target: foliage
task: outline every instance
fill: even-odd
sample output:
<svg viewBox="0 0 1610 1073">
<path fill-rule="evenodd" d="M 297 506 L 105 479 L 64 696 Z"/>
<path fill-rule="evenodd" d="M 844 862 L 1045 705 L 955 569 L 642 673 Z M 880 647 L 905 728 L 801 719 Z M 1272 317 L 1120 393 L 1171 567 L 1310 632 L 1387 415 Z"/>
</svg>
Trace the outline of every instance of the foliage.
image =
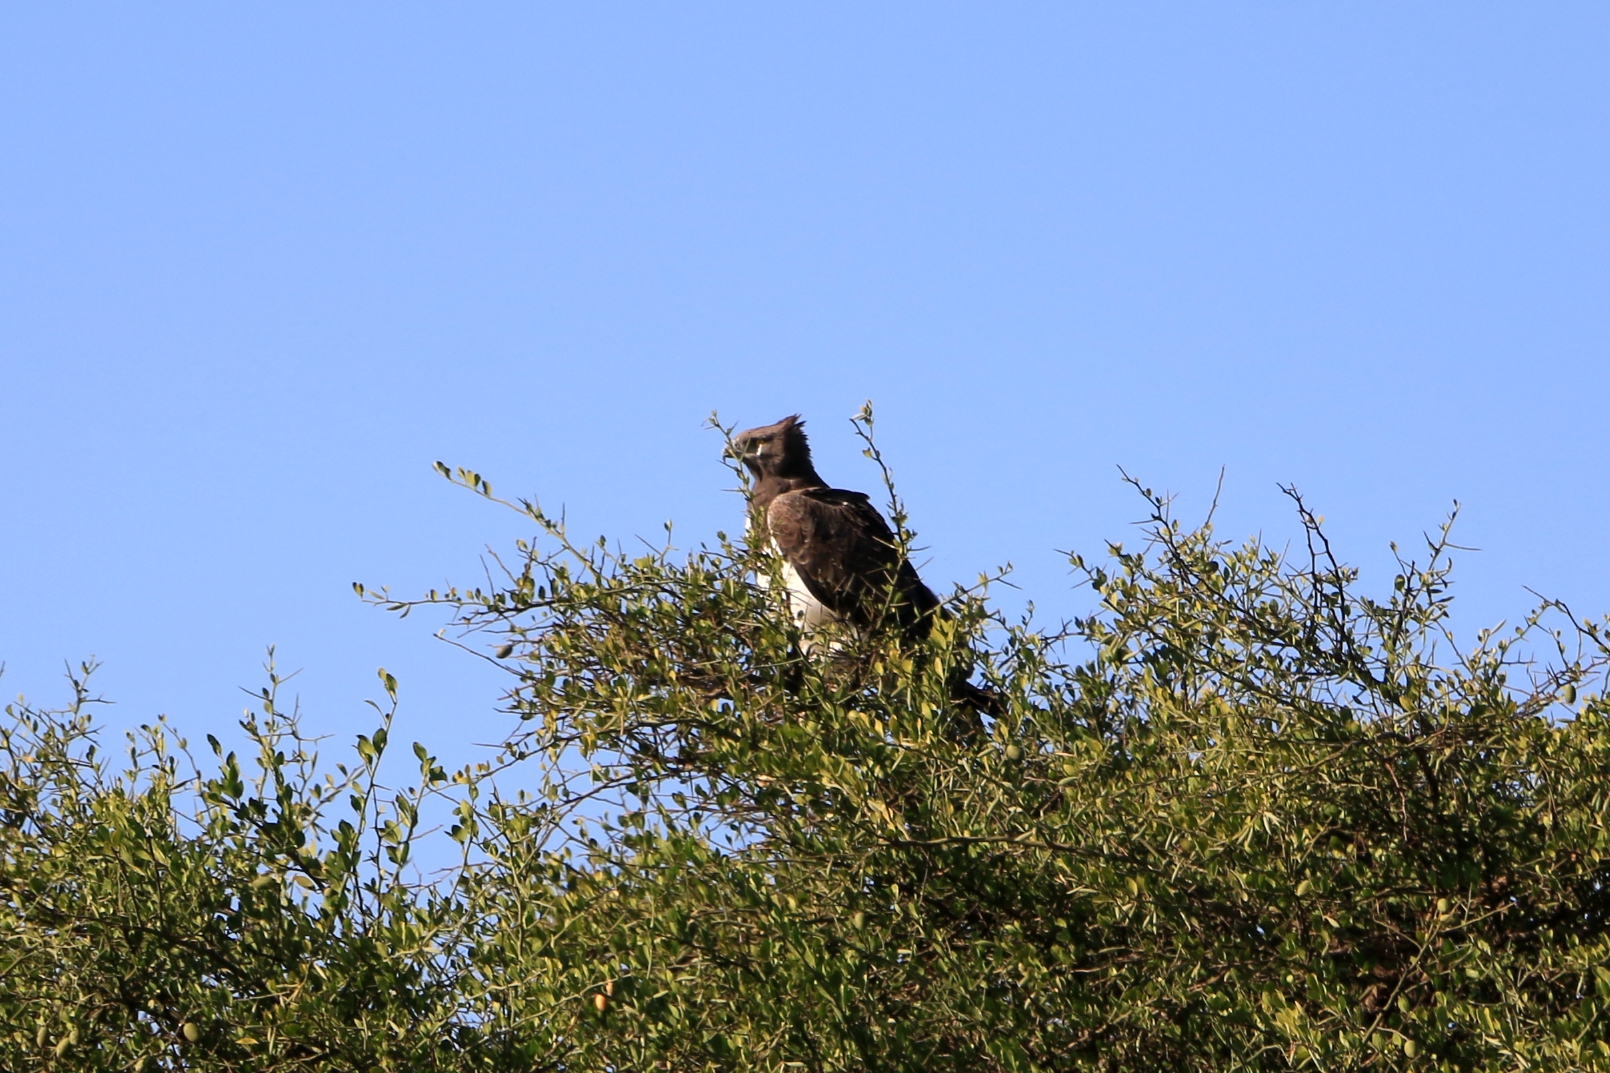
<svg viewBox="0 0 1610 1073">
<path fill-rule="evenodd" d="M 1380 597 L 1367 596 L 1294 494 L 1309 545 L 1296 557 L 1178 525 L 1164 500 L 1141 488 L 1152 510 L 1144 545 L 1093 565 L 1071 558 L 1098 598 L 1098 610 L 1055 633 L 991 618 L 982 593 L 957 593 L 951 618 L 917 651 L 889 631 L 842 638 L 832 658 L 805 659 L 769 585 L 777 563 L 727 537 L 688 555 L 577 544 L 533 503 L 515 503 L 539 529 L 492 585 L 382 605 L 439 604 L 512 675 L 508 703 L 520 726 L 493 758 L 449 776 L 422 745 L 412 789 L 384 790 L 377 779 L 391 715 L 327 776 L 270 683 L 245 731 L 256 747 L 254 779 L 220 744 L 198 765 L 162 725 L 143 729 L 119 773 L 96 750 L 87 684 L 64 712 L 17 705 L 0 744 L 0 1067 L 8 1069 L 966 1069 L 1558 1069 L 1610 1067 L 1609 708 L 1601 692 L 1605 629 L 1553 603 L 1462 650 L 1448 633 L 1450 543 L 1446 526 Z M 971 660 L 1008 707 L 981 737 L 959 734 L 946 683 Z M 452 813 L 440 835 L 459 863 L 424 876 L 413 866 L 421 814 Z M 454 479 L 491 499 L 485 480 L 461 470 Z"/>
</svg>

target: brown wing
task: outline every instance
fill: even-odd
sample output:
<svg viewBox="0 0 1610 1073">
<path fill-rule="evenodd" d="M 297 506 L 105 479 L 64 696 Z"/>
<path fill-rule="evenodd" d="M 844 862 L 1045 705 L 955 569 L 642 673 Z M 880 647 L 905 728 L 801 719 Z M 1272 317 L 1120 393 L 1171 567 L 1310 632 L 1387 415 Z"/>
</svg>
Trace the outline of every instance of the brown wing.
<svg viewBox="0 0 1610 1073">
<path fill-rule="evenodd" d="M 835 614 L 864 627 L 872 624 L 887 609 L 904 630 L 925 635 L 939 601 L 918 576 L 911 564 L 900 557 L 894 534 L 864 493 L 818 488 L 784 493 L 771 502 L 765 518 L 771 537 L 814 597 Z"/>
</svg>

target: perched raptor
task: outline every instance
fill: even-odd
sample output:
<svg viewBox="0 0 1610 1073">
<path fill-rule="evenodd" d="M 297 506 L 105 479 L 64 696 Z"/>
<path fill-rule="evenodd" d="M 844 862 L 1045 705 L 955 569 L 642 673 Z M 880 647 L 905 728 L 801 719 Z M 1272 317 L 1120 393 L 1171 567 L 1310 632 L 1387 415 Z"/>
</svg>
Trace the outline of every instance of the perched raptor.
<svg viewBox="0 0 1610 1073">
<path fill-rule="evenodd" d="M 740 459 L 754 476 L 750 508 L 782 559 L 790 609 L 810 645 L 811 635 L 827 622 L 845 621 L 864 628 L 887 616 L 913 637 L 927 636 L 939 600 L 903 556 L 888 524 L 863 493 L 830 488 L 815 471 L 802 421 L 797 415 L 738 434 L 732 441 Z"/>
<path fill-rule="evenodd" d="M 847 622 L 864 629 L 881 620 L 893 623 L 912 640 L 925 639 L 943 608 L 903 554 L 888 524 L 863 493 L 830 488 L 814 469 L 803 421 L 795 414 L 773 424 L 744 431 L 733 438 L 734 451 L 753 476 L 750 509 L 782 559 L 790 611 L 801 628 L 807 653 L 821 627 L 830 622 Z M 977 710 L 995 711 L 997 697 L 965 681 L 965 671 L 952 692 Z"/>
</svg>

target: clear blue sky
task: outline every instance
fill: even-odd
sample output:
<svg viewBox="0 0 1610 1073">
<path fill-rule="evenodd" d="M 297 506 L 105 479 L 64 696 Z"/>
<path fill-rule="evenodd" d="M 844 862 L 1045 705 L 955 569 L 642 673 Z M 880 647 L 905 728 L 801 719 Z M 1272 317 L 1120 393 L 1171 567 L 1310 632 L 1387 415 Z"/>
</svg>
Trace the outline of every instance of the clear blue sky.
<svg viewBox="0 0 1610 1073">
<path fill-rule="evenodd" d="M 1529 585 L 1598 613 L 1610 609 L 1605 566 L 1610 9 L 1594 4 L 279 4 L 9 5 L 0 14 L 0 643 L 4 693 L 60 700 L 60 661 L 98 655 L 115 724 L 169 714 L 195 737 L 233 725 L 267 643 L 277 643 L 315 730 L 365 730 L 379 664 L 403 680 L 403 735 L 442 747 L 499 734 L 495 676 L 429 636 L 438 622 L 393 619 L 356 601 L 352 580 L 408 593 L 476 577 L 482 544 L 506 545 L 522 528 L 433 475 L 433 460 L 476 467 L 508 494 L 535 494 L 586 533 L 653 536 L 672 518 L 684 544 L 741 523 L 706 415 L 749 426 L 803 411 L 830 481 L 871 489 L 845 418 L 870 397 L 938 588 L 1010 559 L 1027 596 L 1054 617 L 1084 607 L 1056 550 L 1129 538 L 1139 505 L 1117 480 L 1119 464 L 1201 514 L 1224 465 L 1223 532 L 1285 541 L 1296 529 L 1275 484 L 1294 481 L 1327 516 L 1342 551 L 1382 585 L 1387 540 L 1414 541 L 1457 498 L 1465 503 L 1461 622 L 1469 629 L 1525 610 Z"/>
</svg>

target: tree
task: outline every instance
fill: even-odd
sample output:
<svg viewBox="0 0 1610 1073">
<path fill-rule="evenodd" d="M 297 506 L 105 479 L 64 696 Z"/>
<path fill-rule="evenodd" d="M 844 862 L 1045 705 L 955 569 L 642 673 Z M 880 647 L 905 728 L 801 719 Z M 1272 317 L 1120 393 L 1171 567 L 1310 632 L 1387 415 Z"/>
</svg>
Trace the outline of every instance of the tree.
<svg viewBox="0 0 1610 1073">
<path fill-rule="evenodd" d="M 1450 535 L 1446 525 L 1382 596 L 1366 595 L 1294 492 L 1308 546 L 1295 558 L 1177 523 L 1163 498 L 1137 486 L 1152 511 L 1141 548 L 1074 562 L 1098 598 L 1098 611 L 1055 632 L 993 618 L 983 592 L 957 593 L 950 618 L 918 647 L 892 630 L 846 635 L 833 659 L 804 657 L 766 582 L 777 564 L 726 536 L 687 555 L 576 543 L 532 502 L 515 502 L 539 531 L 507 561 L 500 584 L 405 601 L 367 594 L 395 611 L 444 604 L 464 631 L 460 641 L 508 668 L 518 729 L 488 762 L 448 776 L 422 745 L 414 788 L 383 791 L 377 777 L 388 721 L 327 782 L 271 683 L 246 733 L 259 745 L 255 782 L 224 747 L 187 782 L 167 730 L 148 727 L 119 775 L 95 752 L 87 685 L 66 712 L 14 706 L 0 756 L 0 1066 L 9 1069 L 726 1069 L 1057 1070 L 1064 1069 L 1610 1068 L 1607 786 L 1606 628 L 1547 601 L 1519 625 L 1461 648 L 1447 632 Z M 979 738 L 954 734 L 949 682 L 972 659 L 1007 706 Z M 442 874 L 415 875 L 410 859 L 432 812 L 448 811 L 459 863 Z M 449 476 L 490 500 L 485 480 L 461 470 Z"/>
</svg>

